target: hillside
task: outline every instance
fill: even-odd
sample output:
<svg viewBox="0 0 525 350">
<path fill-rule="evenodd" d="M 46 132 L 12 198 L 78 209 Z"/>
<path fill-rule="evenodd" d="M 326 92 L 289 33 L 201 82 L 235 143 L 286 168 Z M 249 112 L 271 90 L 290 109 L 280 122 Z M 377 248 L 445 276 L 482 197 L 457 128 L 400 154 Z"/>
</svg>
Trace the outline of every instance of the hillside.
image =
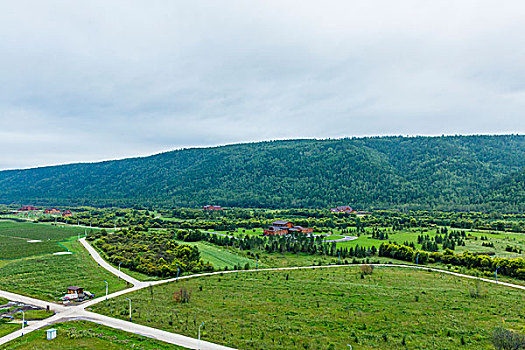
<svg viewBox="0 0 525 350">
<path fill-rule="evenodd" d="M 87 204 L 93 205 L 198 206 L 209 203 L 227 206 L 256 207 L 325 207 L 341 204 L 349 204 L 357 208 L 390 207 L 441 209 L 521 211 L 525 210 L 525 135 L 506 135 L 502 136 L 397 137 L 362 138 L 331 140 L 291 140 L 241 144 L 210 148 L 198 148 L 173 151 L 147 157 L 95 163 L 87 163 L 0 172 L 0 202 L 5 203 L 22 203 L 78 205 Z"/>
</svg>

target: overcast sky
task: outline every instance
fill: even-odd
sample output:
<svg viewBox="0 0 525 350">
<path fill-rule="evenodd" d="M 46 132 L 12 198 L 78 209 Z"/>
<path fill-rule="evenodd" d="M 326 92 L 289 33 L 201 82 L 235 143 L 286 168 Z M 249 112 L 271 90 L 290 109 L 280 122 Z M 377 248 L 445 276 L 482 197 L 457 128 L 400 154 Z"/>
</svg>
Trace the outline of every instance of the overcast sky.
<svg viewBox="0 0 525 350">
<path fill-rule="evenodd" d="M 525 1 L 389 1 L 282 1 L 134 1 L 96 0 L 82 1 L 0 1 L 0 169 L 21 168 L 81 161 L 93 161 L 149 154 L 182 147 L 215 145 L 248 141 L 289 138 L 318 138 L 373 135 L 426 135 L 492 133 L 525 133 Z"/>
</svg>

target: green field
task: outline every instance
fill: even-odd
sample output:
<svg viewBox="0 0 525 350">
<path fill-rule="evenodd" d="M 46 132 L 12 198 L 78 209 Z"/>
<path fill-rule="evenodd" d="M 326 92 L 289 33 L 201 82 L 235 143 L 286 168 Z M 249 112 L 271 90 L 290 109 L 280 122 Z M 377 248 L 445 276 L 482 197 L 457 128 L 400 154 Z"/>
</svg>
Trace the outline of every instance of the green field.
<svg viewBox="0 0 525 350">
<path fill-rule="evenodd" d="M 0 323 L 0 337 L 2 337 L 15 331 L 21 328 L 21 324 L 13 323 Z"/>
<path fill-rule="evenodd" d="M 525 256 L 525 234 L 523 233 L 482 231 L 478 230 L 464 230 L 468 236 L 465 240 L 465 246 L 456 246 L 455 252 L 471 251 L 469 252 L 494 252 L 497 256 L 510 258 L 515 257 Z M 380 228 L 389 234 L 389 238 L 385 240 L 373 239 L 370 234 L 370 229 L 367 229 L 365 234 L 361 234 L 357 240 L 336 243 L 338 247 L 355 248 L 356 245 L 367 248 L 373 246 L 377 248 L 383 243 L 391 241 L 395 243 L 402 244 L 406 242 L 413 242 L 418 250 L 422 245 L 417 243 L 417 239 L 418 235 L 429 235 L 431 238 L 437 235 L 436 229 L 423 229 L 416 228 L 412 229 L 408 229 L 392 232 L 384 228 Z M 524 250 L 521 254 L 504 251 L 507 245 L 513 246 Z M 483 242 L 494 243 L 494 248 L 481 246 Z M 484 241 L 479 238 L 483 236 L 488 238 L 488 241 Z M 449 230 L 460 231 L 457 229 L 449 228 Z M 345 235 L 355 235 L 352 232 Z M 334 231 L 335 235 L 339 234 Z"/>
<path fill-rule="evenodd" d="M 150 290 L 142 290 L 128 295 L 134 302 L 133 316 L 135 322 L 195 337 L 200 323 L 205 322 L 203 339 L 243 349 L 344 349 L 348 343 L 357 349 L 386 349 L 399 348 L 416 349 L 424 348 L 439 349 L 492 349 L 490 338 L 494 327 L 503 325 L 516 331 L 525 332 L 525 293 L 510 288 L 473 281 L 442 274 L 397 268 L 376 268 L 372 275 L 361 276 L 360 266 L 288 271 L 252 272 L 220 275 L 188 280 L 155 287 L 152 295 Z M 95 305 L 94 311 L 125 320 L 127 303 L 121 297 Z M 175 302 L 174 293 L 184 287 L 191 292 L 190 302 L 186 304 Z"/>
<path fill-rule="evenodd" d="M 102 350 L 117 350 L 140 349 L 144 350 L 163 349 L 183 349 L 183 348 L 156 340 L 138 335 L 83 321 L 70 322 L 55 324 L 51 327 L 47 327 L 43 329 L 35 331 L 1 346 L 0 349 L 37 349 L 41 350 L 50 349 L 68 350 L 79 349 Z M 50 328 L 57 328 L 57 337 L 52 340 L 46 340 L 46 330 Z M 2 331 L 1 325 L 0 332 Z"/>
<path fill-rule="evenodd" d="M 177 241 L 177 243 L 182 244 L 188 244 L 193 245 L 198 247 L 200 254 L 201 258 L 206 262 L 210 262 L 216 269 L 223 269 L 227 266 L 230 270 L 236 265 L 244 268 L 245 264 L 249 264 L 251 269 L 256 267 L 256 261 L 239 254 L 237 254 L 230 250 L 226 248 L 220 247 L 210 243 L 204 242 L 189 242 Z"/>
<path fill-rule="evenodd" d="M 126 283 L 99 266 L 90 256 L 78 241 L 69 241 L 62 244 L 74 254 L 66 255 L 56 255 L 48 254 L 20 259 L 4 261 L 0 266 L 0 289 L 41 299 L 55 301 L 65 294 L 67 287 L 73 285 L 80 286 L 99 296 L 105 294 L 105 280 L 109 282 L 109 293 L 126 288 Z"/>
<path fill-rule="evenodd" d="M 31 223 L 24 223 L 7 220 L 0 220 L 0 260 L 21 258 L 43 254 L 65 251 L 66 249 L 58 244 L 60 242 L 78 234 L 79 228 L 61 227 Z M 28 241 L 36 240 L 42 242 L 28 242 Z"/>
<path fill-rule="evenodd" d="M 326 237 L 323 237 L 323 240 L 334 240 L 344 238 L 344 236 L 338 235 L 330 235 Z"/>
</svg>

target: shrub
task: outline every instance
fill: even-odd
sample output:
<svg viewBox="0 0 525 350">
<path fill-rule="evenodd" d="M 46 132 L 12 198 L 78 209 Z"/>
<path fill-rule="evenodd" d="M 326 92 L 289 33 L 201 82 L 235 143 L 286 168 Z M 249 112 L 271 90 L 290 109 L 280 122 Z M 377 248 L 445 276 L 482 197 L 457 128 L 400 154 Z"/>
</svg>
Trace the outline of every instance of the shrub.
<svg viewBox="0 0 525 350">
<path fill-rule="evenodd" d="M 189 303 L 191 298 L 191 291 L 187 291 L 189 290 L 185 287 L 181 287 L 180 290 L 174 292 L 174 300 L 179 303 Z"/>
<path fill-rule="evenodd" d="M 497 327 L 494 331 L 492 337 L 492 342 L 495 348 L 499 350 L 512 350 L 525 349 L 525 335 L 514 332 L 506 329 L 502 327 Z"/>
<path fill-rule="evenodd" d="M 371 275 L 373 273 L 374 267 L 373 265 L 369 265 L 365 264 L 366 265 L 361 265 L 360 270 L 361 268 L 361 274 L 366 275 Z"/>
</svg>

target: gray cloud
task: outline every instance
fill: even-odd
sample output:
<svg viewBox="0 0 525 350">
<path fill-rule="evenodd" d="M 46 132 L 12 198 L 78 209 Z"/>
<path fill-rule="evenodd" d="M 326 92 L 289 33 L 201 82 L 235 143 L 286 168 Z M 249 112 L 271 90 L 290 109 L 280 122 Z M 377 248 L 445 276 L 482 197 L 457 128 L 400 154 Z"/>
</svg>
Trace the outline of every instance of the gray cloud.
<svg viewBox="0 0 525 350">
<path fill-rule="evenodd" d="M 331 137 L 392 134 L 524 133 L 525 82 L 524 3 L 510 0 L 503 4 L 490 1 L 410 1 L 324 2 L 284 1 L 247 2 L 243 1 L 92 1 L 81 3 L 62 1 L 21 1 L 0 3 L 0 156 L 0 169 L 35 166 L 77 161 L 91 161 L 147 154 L 180 147 L 212 145 L 246 141 L 302 137 Z"/>
</svg>

